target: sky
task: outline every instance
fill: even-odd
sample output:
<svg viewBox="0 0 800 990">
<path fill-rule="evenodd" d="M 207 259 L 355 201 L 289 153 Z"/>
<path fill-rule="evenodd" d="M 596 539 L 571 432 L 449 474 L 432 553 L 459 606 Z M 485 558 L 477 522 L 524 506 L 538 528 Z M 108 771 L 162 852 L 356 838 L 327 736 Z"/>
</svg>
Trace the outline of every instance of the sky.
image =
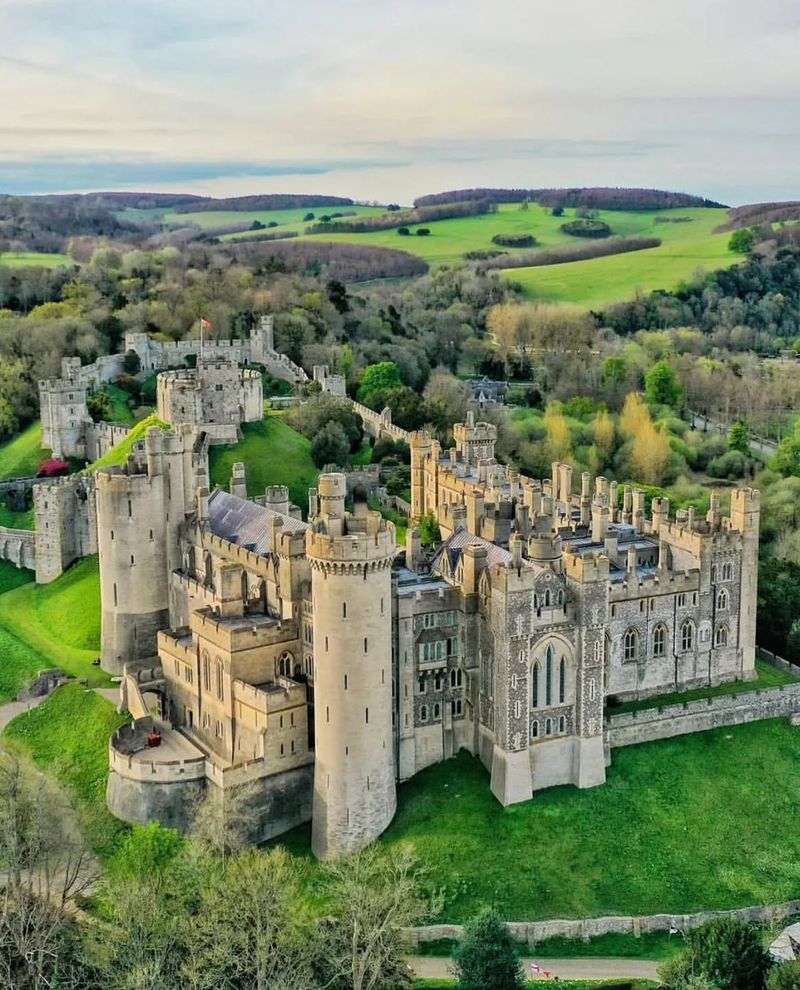
<svg viewBox="0 0 800 990">
<path fill-rule="evenodd" d="M 265 192 L 317 192 L 404 203 L 423 193 L 467 186 L 635 185 L 691 191 L 732 204 L 800 197 L 800 2 L 792 0 L 562 0 L 301 0 L 0 0 L 0 192 L 31 193 L 99 189 L 176 190 L 221 196 Z"/>
</svg>

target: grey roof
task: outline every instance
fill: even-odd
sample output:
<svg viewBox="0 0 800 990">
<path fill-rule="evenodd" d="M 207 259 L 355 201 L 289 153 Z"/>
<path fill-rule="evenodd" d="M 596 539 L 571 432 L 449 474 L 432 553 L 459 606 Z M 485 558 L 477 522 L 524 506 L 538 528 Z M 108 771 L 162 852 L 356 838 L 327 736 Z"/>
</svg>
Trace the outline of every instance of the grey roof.
<svg viewBox="0 0 800 990">
<path fill-rule="evenodd" d="M 449 557 L 451 568 L 455 569 L 464 547 L 468 544 L 485 547 L 487 551 L 487 566 L 498 564 L 508 565 L 512 558 L 511 552 L 483 538 L 470 534 L 466 529 L 457 529 L 443 544 L 437 552 L 431 564 L 432 570 L 437 570 L 441 565 L 442 558 L 446 555 Z"/>
<path fill-rule="evenodd" d="M 215 535 L 261 555 L 266 555 L 271 551 L 270 540 L 270 521 L 273 516 L 280 520 L 282 532 L 296 533 L 304 531 L 308 528 L 308 524 L 298 519 L 218 489 L 209 498 L 209 518 L 211 530 Z"/>
</svg>

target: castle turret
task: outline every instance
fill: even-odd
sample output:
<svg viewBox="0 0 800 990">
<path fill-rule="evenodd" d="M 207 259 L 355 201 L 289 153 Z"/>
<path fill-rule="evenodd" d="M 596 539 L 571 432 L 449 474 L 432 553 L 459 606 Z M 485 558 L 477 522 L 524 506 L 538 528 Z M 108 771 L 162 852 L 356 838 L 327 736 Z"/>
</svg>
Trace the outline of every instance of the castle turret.
<svg viewBox="0 0 800 990">
<path fill-rule="evenodd" d="M 96 472 L 97 537 L 99 556 L 102 616 L 101 657 L 103 669 L 119 674 L 127 662 L 156 656 L 158 631 L 168 627 L 171 572 L 180 566 L 178 531 L 186 513 L 195 508 L 195 494 L 187 483 L 187 474 L 193 480 L 191 437 L 190 433 L 167 433 L 153 428 L 147 434 L 144 451 L 132 455 L 124 470 L 117 467 Z"/>
<path fill-rule="evenodd" d="M 760 491 L 748 488 L 731 491 L 731 527 L 742 534 L 741 580 L 740 592 L 739 641 L 742 658 L 742 678 L 747 679 L 755 677 L 756 616 L 757 600 L 759 527 L 760 517 Z"/>
<path fill-rule="evenodd" d="M 328 474 L 319 478 L 319 511 L 306 535 L 306 552 L 311 566 L 315 643 L 315 737 L 316 753 L 313 808 L 312 849 L 319 858 L 328 859 L 359 849 L 378 837 L 390 823 L 396 808 L 395 770 L 393 750 L 391 636 L 391 564 L 396 550 L 394 526 L 359 503 L 352 515 L 344 511 L 346 480 L 342 474 Z"/>
</svg>

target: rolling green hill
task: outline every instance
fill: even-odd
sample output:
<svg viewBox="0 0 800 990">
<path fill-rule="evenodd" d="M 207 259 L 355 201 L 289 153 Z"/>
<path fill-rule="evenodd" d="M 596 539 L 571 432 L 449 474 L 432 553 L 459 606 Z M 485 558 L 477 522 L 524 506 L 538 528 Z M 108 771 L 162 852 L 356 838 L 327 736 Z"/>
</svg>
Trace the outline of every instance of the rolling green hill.
<svg viewBox="0 0 800 990">
<path fill-rule="evenodd" d="M 333 213 L 354 213 L 360 216 L 380 215 L 386 212 L 383 207 L 354 206 L 344 206 L 303 207 L 268 211 L 263 210 L 241 211 L 200 211 L 193 213 L 182 213 L 153 211 L 153 215 L 160 215 L 161 222 L 173 226 L 195 224 L 204 229 L 210 229 L 237 224 L 251 223 L 256 220 L 266 224 L 274 222 L 280 226 L 270 229 L 275 232 L 303 232 L 310 223 L 302 219 L 309 213 L 313 213 L 317 219 L 321 216 Z M 223 235 L 221 240 L 238 240 L 261 233 L 266 231 L 254 231 Z"/>
</svg>

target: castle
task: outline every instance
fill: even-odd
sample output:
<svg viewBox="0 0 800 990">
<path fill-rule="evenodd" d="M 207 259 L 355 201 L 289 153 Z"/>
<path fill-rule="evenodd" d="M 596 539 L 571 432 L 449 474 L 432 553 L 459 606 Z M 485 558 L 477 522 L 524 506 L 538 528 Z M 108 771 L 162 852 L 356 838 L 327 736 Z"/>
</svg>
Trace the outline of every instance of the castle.
<svg viewBox="0 0 800 990">
<path fill-rule="evenodd" d="M 413 519 L 432 512 L 441 530 L 441 543 L 426 551 L 413 524 L 403 549 L 396 546 L 394 526 L 369 508 L 358 485 L 348 502 L 345 476 L 325 473 L 311 491 L 306 521 L 280 485 L 248 500 L 245 469 L 236 464 L 228 490 L 208 491 L 208 437 L 187 425 L 149 433 L 123 467 L 98 471 L 95 490 L 103 617 L 103 667 L 122 676 L 122 690 L 134 720 L 110 740 L 109 808 L 120 817 L 187 828 L 197 794 L 210 793 L 219 801 L 246 800 L 253 810 L 251 839 L 264 840 L 310 819 L 314 853 L 326 859 L 359 848 L 385 830 L 396 807 L 396 784 L 465 748 L 485 763 L 493 795 L 504 805 L 527 800 L 540 789 L 560 784 L 602 785 L 611 753 L 604 736 L 604 704 L 608 698 L 634 699 L 755 676 L 755 627 L 759 494 L 749 489 L 732 491 L 730 517 L 723 517 L 716 494 L 704 519 L 689 509 L 671 518 L 666 500 L 654 499 L 648 516 L 644 492 L 583 475 L 576 493 L 570 465 L 554 463 L 550 479 L 532 480 L 495 460 L 496 429 L 471 417 L 454 428 L 455 446 L 446 452 L 427 434 L 410 434 Z M 159 695 L 159 718 L 148 712 L 148 691 Z"/>
</svg>

